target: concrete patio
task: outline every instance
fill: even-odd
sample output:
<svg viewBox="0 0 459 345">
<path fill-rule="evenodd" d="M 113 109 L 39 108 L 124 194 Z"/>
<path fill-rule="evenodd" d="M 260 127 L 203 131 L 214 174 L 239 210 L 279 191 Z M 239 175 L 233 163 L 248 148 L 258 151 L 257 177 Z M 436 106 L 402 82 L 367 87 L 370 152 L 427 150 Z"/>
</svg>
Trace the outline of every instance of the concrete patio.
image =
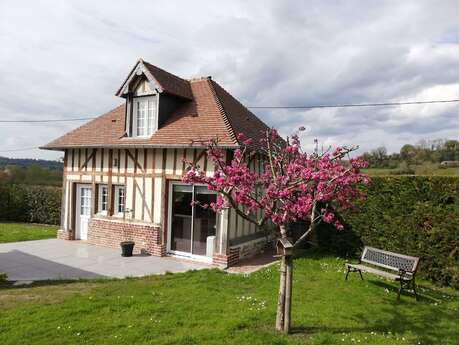
<svg viewBox="0 0 459 345">
<path fill-rule="evenodd" d="M 9 281 L 25 281 L 94 278 L 113 278 L 138 277 L 146 275 L 183 272 L 190 270 L 210 268 L 210 265 L 204 264 L 168 257 L 157 257 L 142 255 L 136 255 L 132 257 L 121 257 L 119 250 L 90 245 L 80 241 L 67 241 L 55 239 L 30 241 L 0 244 L 0 272 L 7 273 Z"/>
</svg>

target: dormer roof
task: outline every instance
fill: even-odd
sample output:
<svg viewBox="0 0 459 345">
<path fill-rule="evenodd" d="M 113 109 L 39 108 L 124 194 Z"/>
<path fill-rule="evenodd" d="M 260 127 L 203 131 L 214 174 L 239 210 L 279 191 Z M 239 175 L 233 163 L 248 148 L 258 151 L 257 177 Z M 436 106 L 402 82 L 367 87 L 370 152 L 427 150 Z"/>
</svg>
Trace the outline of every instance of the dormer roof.
<svg viewBox="0 0 459 345">
<path fill-rule="evenodd" d="M 153 65 L 141 59 L 139 59 L 121 86 L 116 93 L 117 96 L 124 97 L 131 91 L 130 87 L 132 82 L 139 76 L 144 75 L 151 84 L 151 89 L 155 89 L 162 94 L 162 92 L 188 100 L 192 99 L 192 95 L 190 83 L 186 80 L 179 77 Z"/>
</svg>

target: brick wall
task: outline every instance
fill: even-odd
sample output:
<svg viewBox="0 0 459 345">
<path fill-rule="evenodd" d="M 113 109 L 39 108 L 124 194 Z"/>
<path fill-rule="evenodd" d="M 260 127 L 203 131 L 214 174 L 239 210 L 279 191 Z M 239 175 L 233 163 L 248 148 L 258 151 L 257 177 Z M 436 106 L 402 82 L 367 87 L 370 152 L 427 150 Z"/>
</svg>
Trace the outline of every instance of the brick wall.
<svg viewBox="0 0 459 345">
<path fill-rule="evenodd" d="M 230 247 L 228 255 L 222 254 L 216 254 L 213 256 L 212 263 L 219 266 L 226 267 L 232 266 L 236 265 L 239 261 L 240 248 L 231 248 Z"/>
<path fill-rule="evenodd" d="M 135 241 L 134 253 L 147 253 L 156 256 L 165 256 L 166 252 L 165 244 L 161 244 L 161 228 L 153 226 L 141 224 L 131 223 L 121 221 L 95 218 L 91 218 L 88 229 L 88 243 L 98 245 L 119 249 L 122 241 Z"/>
<path fill-rule="evenodd" d="M 229 248 L 229 253 L 225 255 L 226 254 L 215 254 L 212 259 L 213 264 L 224 267 L 229 267 L 238 264 L 240 260 L 251 257 L 264 251 L 267 249 L 272 248 L 272 242 L 264 237 L 259 239 L 254 240 Z"/>
<path fill-rule="evenodd" d="M 68 240 L 72 240 L 74 239 L 74 235 L 73 231 L 69 230 L 68 231 L 60 229 L 57 233 L 57 238 L 59 239 Z"/>
</svg>

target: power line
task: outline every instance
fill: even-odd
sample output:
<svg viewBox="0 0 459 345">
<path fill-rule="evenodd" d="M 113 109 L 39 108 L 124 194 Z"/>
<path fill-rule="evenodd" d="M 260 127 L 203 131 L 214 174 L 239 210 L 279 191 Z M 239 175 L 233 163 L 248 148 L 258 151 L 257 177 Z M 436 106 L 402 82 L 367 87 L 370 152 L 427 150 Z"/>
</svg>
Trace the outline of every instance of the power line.
<svg viewBox="0 0 459 345">
<path fill-rule="evenodd" d="M 94 117 L 88 117 L 84 118 L 80 118 L 60 119 L 53 119 L 33 120 L 0 120 L 0 123 L 41 123 L 58 122 L 62 122 L 81 121 L 90 120 L 96 118 Z"/>
<path fill-rule="evenodd" d="M 0 150 L 0 153 L 7 153 L 14 152 L 27 151 L 31 150 L 38 149 L 38 147 L 29 147 L 27 148 L 18 149 L 4 150 Z"/>
<path fill-rule="evenodd" d="M 252 106 L 246 107 L 252 109 L 300 109 L 333 108 L 337 108 L 360 107 L 369 107 L 388 106 L 411 105 L 427 104 L 446 103 L 452 103 L 459 102 L 459 99 L 454 99 L 450 100 L 441 100 L 419 101 L 397 102 L 374 103 L 354 104 L 323 105 L 314 105 L 284 106 Z"/>
<path fill-rule="evenodd" d="M 459 99 L 453 99 L 451 100 L 440 100 L 418 101 L 394 102 L 372 103 L 351 104 L 319 105 L 309 105 L 287 106 L 249 106 L 246 108 L 253 109 L 313 109 L 336 108 L 364 107 L 378 107 L 389 106 L 412 105 L 430 104 L 449 103 L 455 103 L 459 102 Z M 92 120 L 98 117 L 87 117 L 85 118 L 55 119 L 31 120 L 0 120 L 0 123 L 41 123 L 64 122 L 81 121 Z"/>
</svg>

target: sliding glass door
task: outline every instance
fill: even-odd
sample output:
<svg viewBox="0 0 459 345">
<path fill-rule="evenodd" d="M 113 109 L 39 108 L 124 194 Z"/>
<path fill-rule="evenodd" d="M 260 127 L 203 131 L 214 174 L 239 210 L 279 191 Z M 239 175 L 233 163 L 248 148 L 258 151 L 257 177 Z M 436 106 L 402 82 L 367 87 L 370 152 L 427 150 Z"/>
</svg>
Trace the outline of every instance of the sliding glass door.
<svg viewBox="0 0 459 345">
<path fill-rule="evenodd" d="M 170 182 L 169 207 L 169 225 L 168 248 L 170 252 L 191 256 L 202 256 L 211 255 L 211 253 L 207 253 L 207 240 L 209 236 L 215 236 L 216 232 L 216 215 L 211 209 L 205 209 L 198 205 L 192 206 L 196 202 L 203 204 L 207 204 L 216 201 L 216 193 L 208 190 L 206 186 L 188 185 L 176 182 Z"/>
</svg>

